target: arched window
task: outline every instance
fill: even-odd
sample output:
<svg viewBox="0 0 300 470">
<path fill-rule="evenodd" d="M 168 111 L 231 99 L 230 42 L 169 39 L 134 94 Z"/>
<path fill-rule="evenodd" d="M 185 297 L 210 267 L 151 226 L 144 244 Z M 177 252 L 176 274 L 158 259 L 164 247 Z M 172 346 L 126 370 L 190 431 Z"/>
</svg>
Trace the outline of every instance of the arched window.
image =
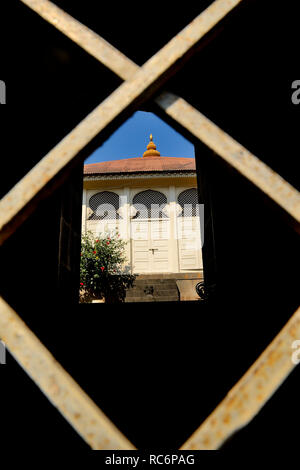
<svg viewBox="0 0 300 470">
<path fill-rule="evenodd" d="M 166 206 L 167 202 L 167 197 L 162 193 L 158 191 L 150 190 L 145 190 L 135 195 L 133 199 L 133 206 L 136 208 L 137 212 L 134 219 L 141 218 L 165 218 L 168 216 L 161 211 Z"/>
<path fill-rule="evenodd" d="M 108 191 L 104 191 L 96 194 L 92 196 L 89 200 L 89 206 L 91 210 L 92 208 L 93 214 L 88 218 L 91 220 L 118 219 L 121 218 L 117 212 L 120 206 L 120 200 L 119 195 L 113 192 Z"/>
<path fill-rule="evenodd" d="M 199 216 L 199 211 L 198 192 L 196 188 L 192 188 L 184 191 L 179 194 L 178 198 L 178 202 L 180 206 L 181 206 L 183 210 L 179 216 L 184 217 Z"/>
</svg>

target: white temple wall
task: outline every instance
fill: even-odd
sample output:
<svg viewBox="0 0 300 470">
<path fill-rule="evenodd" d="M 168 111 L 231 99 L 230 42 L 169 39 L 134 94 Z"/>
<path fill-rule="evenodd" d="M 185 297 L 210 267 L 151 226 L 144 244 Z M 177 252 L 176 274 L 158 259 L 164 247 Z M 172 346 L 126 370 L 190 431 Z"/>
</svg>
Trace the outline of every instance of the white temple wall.
<svg viewBox="0 0 300 470">
<path fill-rule="evenodd" d="M 83 198 L 82 223 L 82 234 L 89 230 L 97 236 L 104 232 L 108 233 L 116 228 L 120 233 L 122 238 L 128 242 L 126 246 L 126 256 L 133 272 L 146 273 L 168 272 L 172 273 L 201 271 L 203 268 L 199 217 L 180 217 L 178 213 L 180 209 L 178 203 L 178 197 L 184 190 L 197 187 L 195 178 L 168 178 L 165 182 L 162 177 L 153 180 L 129 182 L 126 186 L 126 181 L 119 185 L 115 182 L 101 181 L 88 181 L 84 183 Z M 132 202 L 135 195 L 148 189 L 158 191 L 166 196 L 167 202 L 166 212 L 169 216 L 159 219 L 134 219 Z M 92 196 L 103 191 L 109 191 L 117 194 L 120 198 L 120 208 L 118 213 L 122 216 L 118 219 L 89 220 L 92 212 L 89 206 L 89 201 Z"/>
</svg>

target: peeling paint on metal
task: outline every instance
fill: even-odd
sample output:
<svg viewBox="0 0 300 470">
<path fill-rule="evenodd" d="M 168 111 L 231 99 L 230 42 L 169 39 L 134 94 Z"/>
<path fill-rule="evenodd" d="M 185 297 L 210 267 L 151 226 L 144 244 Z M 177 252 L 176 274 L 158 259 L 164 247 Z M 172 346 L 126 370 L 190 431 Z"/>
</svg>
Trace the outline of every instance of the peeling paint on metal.
<svg viewBox="0 0 300 470">
<path fill-rule="evenodd" d="M 61 413 L 64 417 L 90 446 L 93 450 L 107 449 L 132 450 L 136 448 L 122 434 L 62 367 L 45 347 L 5 301 L 0 296 L 0 337 L 4 340 L 7 347 L 10 352 L 49 400 Z"/>
<path fill-rule="evenodd" d="M 296 367 L 291 360 L 291 346 L 292 342 L 295 337 L 300 337 L 300 306 L 292 317 L 261 355 L 233 388 L 232 388 L 224 399 L 184 444 L 181 448 L 183 450 L 199 450 L 218 449 L 232 434 L 245 426 L 252 420 L 271 397 L 292 371 Z"/>
<path fill-rule="evenodd" d="M 99 132 L 138 96 L 143 96 L 146 90 L 164 73 L 207 32 L 241 1 L 217 0 L 164 48 L 140 68 L 100 37 L 47 0 L 21 0 L 98 60 L 127 81 L 85 119 L 9 192 L 0 203 L 2 212 L 0 226 L 2 230 L 9 221 L 19 217 L 20 224 L 27 216 L 20 212 L 52 178 Z M 59 364 L 4 300 L 0 298 L 0 334 L 16 359 L 50 400 L 93 449 L 135 449 L 132 445 L 108 419 Z M 295 367 L 291 360 L 291 341 L 300 336 L 300 308 L 278 335 L 214 411 L 182 447 L 182 449 L 217 449 L 234 432 L 247 424 L 259 411 Z M 154 100 L 166 113 L 186 128 L 268 195 L 299 222 L 299 193 L 284 180 L 185 101 L 169 93 L 164 93 Z"/>
</svg>

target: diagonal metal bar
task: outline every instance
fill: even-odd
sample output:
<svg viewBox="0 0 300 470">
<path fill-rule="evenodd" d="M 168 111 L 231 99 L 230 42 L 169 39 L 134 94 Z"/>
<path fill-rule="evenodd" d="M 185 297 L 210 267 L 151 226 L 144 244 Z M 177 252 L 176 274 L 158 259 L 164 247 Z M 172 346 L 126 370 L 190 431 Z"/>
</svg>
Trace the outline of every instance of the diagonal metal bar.
<svg viewBox="0 0 300 470">
<path fill-rule="evenodd" d="M 48 0 L 20 0 L 47 21 L 54 26 L 96 59 L 101 62 L 119 76 L 125 80 L 129 80 L 139 68 L 139 67 L 101 37 L 67 13 Z"/>
<path fill-rule="evenodd" d="M 211 414 L 184 444 L 181 448 L 183 450 L 200 450 L 217 449 L 235 432 L 247 425 L 263 407 L 296 366 L 292 361 L 292 342 L 300 337 L 300 306 L 284 327 L 236 385 L 231 389 L 225 398 L 215 409 Z"/>
<path fill-rule="evenodd" d="M 62 367 L 8 304 L 0 296 L 0 335 L 11 353 L 50 401 L 81 436 L 94 450 L 131 450 L 135 448 L 86 394 L 74 380 Z"/>
<path fill-rule="evenodd" d="M 0 332 L 15 356 L 56 406 L 63 411 L 65 417 L 94 448 L 121 448 L 132 449 L 133 447 L 111 423 L 58 364 L 50 354 L 4 301 L 0 300 L 1 315 L 0 320 Z M 260 357 L 216 409 L 183 446 L 182 449 L 191 449 L 218 448 L 235 431 L 246 425 L 257 413 L 294 368 L 290 358 L 292 341 L 300 335 L 300 308 L 292 318 Z M 157 103 L 171 116 L 248 178 L 295 218 L 299 222 L 299 194 L 279 176 L 275 173 L 182 99 L 165 92 L 157 99 Z M 104 52 L 99 53 L 97 41 L 91 45 L 84 43 L 85 37 L 80 36 L 83 31 L 76 30 L 76 20 L 69 18 L 73 22 L 72 39 L 79 42 L 88 52 L 111 68 L 115 58 L 115 71 L 126 80 L 136 73 L 137 67 L 120 53 L 114 56 L 110 44 L 105 44 Z M 89 416 L 93 417 L 90 424 L 96 425 L 99 440 L 95 443 L 94 436 L 85 420 Z M 38 5 L 51 3 L 41 0 L 23 0 L 25 4 Z M 50 365 L 50 371 L 55 370 L 56 375 L 48 377 L 45 373 L 45 363 Z M 46 378 L 44 382 L 39 376 L 39 372 Z M 89 35 L 91 31 L 86 28 L 84 34 Z M 60 23 L 53 17 L 53 25 Z M 31 357 L 35 347 L 39 350 Z M 78 408 L 83 411 L 83 415 L 77 412 Z M 110 442 L 115 439 L 116 443 Z M 62 386 L 61 391 L 58 386 Z"/>
<path fill-rule="evenodd" d="M 238 171 L 267 195 L 293 217 L 298 224 L 300 223 L 300 193 L 291 185 L 273 170 L 216 125 L 192 106 L 184 100 L 175 95 L 166 92 L 161 94 L 157 101 L 162 109 L 173 119 L 180 124 Z"/>
<path fill-rule="evenodd" d="M 45 187 L 61 170 L 67 166 L 78 153 L 82 149 L 95 137 L 102 131 L 118 119 L 125 118 L 125 114 L 133 111 L 156 92 L 163 84 L 174 70 L 178 69 L 178 63 L 183 60 L 204 35 L 209 31 L 242 0 L 215 0 L 215 2 L 211 5 L 171 40 L 156 54 L 151 58 L 135 73 L 133 77 L 125 82 L 120 86 L 79 124 L 40 161 L 0 202 L 0 244 L 4 241 L 19 224 L 23 222 L 30 212 L 30 204 L 34 198 L 42 192 Z"/>
<path fill-rule="evenodd" d="M 300 223 L 300 195 L 298 191 L 260 160 L 184 100 L 168 92 L 164 92 L 155 99 L 156 103 L 172 118 L 203 142 L 260 189 L 292 216 L 296 221 Z M 124 80 L 130 79 L 140 67 L 129 59 L 105 40 L 52 3 L 47 0 L 20 0 L 27 5 L 71 39 Z"/>
</svg>

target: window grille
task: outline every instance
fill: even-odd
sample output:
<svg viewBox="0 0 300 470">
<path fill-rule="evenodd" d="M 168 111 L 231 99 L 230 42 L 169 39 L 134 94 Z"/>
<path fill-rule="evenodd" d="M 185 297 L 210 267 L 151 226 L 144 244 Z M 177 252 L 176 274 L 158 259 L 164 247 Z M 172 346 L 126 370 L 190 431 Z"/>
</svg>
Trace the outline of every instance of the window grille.
<svg viewBox="0 0 300 470">
<path fill-rule="evenodd" d="M 291 218 L 292 225 L 297 231 L 300 220 L 299 210 L 300 196 L 298 191 L 267 165 L 182 98 L 166 91 L 159 94 L 159 90 L 178 68 L 178 60 L 195 53 L 197 43 L 224 18 L 240 4 L 242 0 L 216 0 L 144 64 L 141 68 L 109 43 L 48 0 L 20 0 L 125 81 L 122 85 L 71 131 L 15 186 L 0 200 L 0 246 L 18 229 L 35 209 L 36 203 L 55 191 L 61 183 L 61 173 L 83 148 L 98 134 L 114 123 L 128 110 L 133 110 L 139 104 L 151 99 L 172 119 L 194 136 L 266 195 Z M 10 352 L 53 404 L 86 442 L 94 449 L 136 449 L 131 443 L 112 423 L 69 375 L 5 300 L 0 297 L 0 335 L 4 337 Z M 249 423 L 259 412 L 297 365 L 291 361 L 291 343 L 300 333 L 300 306 L 278 334 L 215 409 L 179 449 L 186 450 L 218 449 L 231 436 Z"/>
<path fill-rule="evenodd" d="M 184 191 L 179 194 L 178 198 L 178 202 L 180 206 L 181 206 L 183 210 L 179 216 L 180 217 L 184 217 L 199 216 L 199 211 L 198 192 L 196 188 L 192 188 Z"/>
<path fill-rule="evenodd" d="M 162 212 L 167 203 L 167 197 L 162 193 L 158 191 L 151 190 L 147 190 L 139 193 L 134 196 L 133 201 L 133 205 L 137 211 L 136 216 L 135 214 L 134 219 L 157 218 L 167 218 L 167 215 Z"/>
<path fill-rule="evenodd" d="M 89 220 L 96 220 L 117 219 L 121 218 L 117 211 L 120 206 L 120 200 L 119 195 L 113 192 L 107 191 L 103 191 L 92 196 L 89 201 L 89 205 L 90 209 L 94 212 L 90 215 Z"/>
</svg>

